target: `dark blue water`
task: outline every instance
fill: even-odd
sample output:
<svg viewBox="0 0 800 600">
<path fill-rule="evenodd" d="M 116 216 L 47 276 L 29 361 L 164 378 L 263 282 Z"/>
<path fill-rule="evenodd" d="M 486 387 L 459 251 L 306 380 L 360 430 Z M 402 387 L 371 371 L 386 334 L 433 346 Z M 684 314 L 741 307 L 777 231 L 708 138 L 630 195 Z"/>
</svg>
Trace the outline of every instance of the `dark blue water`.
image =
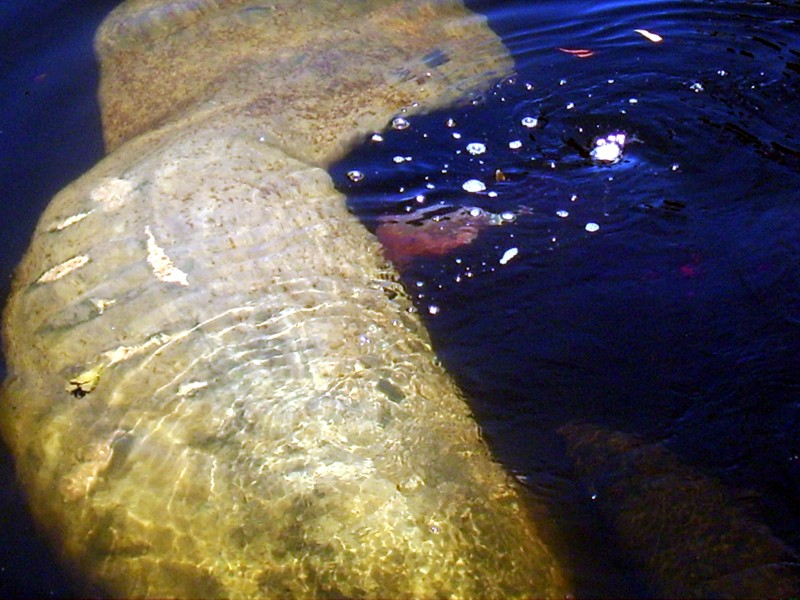
<svg viewBox="0 0 800 600">
<path fill-rule="evenodd" d="M 682 462 L 748 496 L 754 513 L 788 544 L 800 549 L 800 369 L 800 7 L 797 3 L 677 2 L 551 2 L 482 5 L 516 57 L 518 74 L 469 107 L 410 119 L 410 128 L 386 132 L 382 143 L 369 139 L 333 172 L 340 187 L 351 195 L 350 206 L 372 230 L 391 216 L 416 215 L 419 208 L 476 207 L 491 213 L 513 212 L 514 221 L 484 229 L 473 243 L 440 258 L 422 257 L 406 265 L 403 276 L 428 323 L 440 357 L 469 394 L 500 459 L 541 497 L 549 498 L 565 535 L 572 535 L 589 555 L 602 556 L 610 550 L 593 520 L 568 503 L 579 495 L 557 429 L 570 421 L 588 421 L 664 443 Z M 622 575 L 584 555 L 576 558 L 583 593 L 641 592 L 623 565 Z M 591 160 L 596 138 L 621 132 L 627 136 L 621 161 L 611 164 Z M 461 185 L 472 178 L 486 183 L 486 193 L 468 193 Z M 642 28 L 662 35 L 664 41 L 655 44 L 633 30 Z M 345 174 L 352 169 L 364 172 L 364 180 L 354 183 Z M 468 142 L 486 145 L 484 154 L 469 154 Z M 521 124 L 526 115 L 539 119 L 534 129 Z M 559 49 L 592 51 L 584 59 Z M 501 259 L 509 249 L 518 253 L 506 262 Z"/>
<path fill-rule="evenodd" d="M 14 266 L 22 256 L 39 215 L 56 192 L 89 168 L 103 155 L 99 111 L 96 100 L 98 73 L 92 49 L 92 35 L 103 18 L 119 1 L 100 0 L 77 4 L 68 0 L 4 0 L 0 5 L 0 208 L 0 298 L 7 295 Z M 23 496 L 14 483 L 13 464 L 6 447 L 0 439 L 0 504 L 3 508 L 0 520 L 0 598 L 34 598 L 75 596 L 71 576 L 58 566 L 46 545 L 36 534 L 34 525 L 24 506 Z M 5 377 L 5 365 L 0 361 L 0 376 Z"/>
<path fill-rule="evenodd" d="M 425 208 L 477 207 L 490 214 L 512 213 L 514 218 L 482 229 L 474 241 L 444 256 L 419 258 L 404 264 L 403 276 L 431 330 L 440 357 L 468 393 L 498 457 L 548 505 L 576 572 L 580 595 L 648 594 L 637 572 L 613 546 L 574 475 L 557 428 L 572 421 L 588 421 L 664 443 L 684 463 L 744 494 L 753 513 L 787 544 L 800 551 L 800 368 L 800 2 L 597 2 L 553 0 L 536 2 L 471 2 L 472 7 L 485 13 L 516 58 L 518 73 L 472 105 L 410 120 L 411 128 L 386 132 L 382 143 L 367 141 L 333 171 L 338 184 L 350 194 L 352 210 L 373 230 L 382 219 Z M 114 2 L 81 6 L 55 1 L 4 3 L 0 9 L 0 172 L 3 293 L 36 219 L 51 195 L 97 160 L 102 150 L 94 95 L 97 75 L 90 49 L 92 30 Z M 0 522 L 0 593 L 4 596 L 69 596 L 73 588 L 34 534 L 15 487 L 9 457 L 2 452 L 3 504 L 9 508 Z M 591 160 L 596 137 L 624 132 L 622 159 L 612 164 Z M 471 178 L 486 183 L 486 193 L 467 193 L 461 185 Z M 485 143 L 486 153 L 471 156 L 465 149 L 469 142 Z M 659 33 L 664 41 L 652 43 L 634 29 Z M 356 185 L 344 175 L 353 168 L 366 176 Z M 534 129 L 521 125 L 526 115 L 539 119 Z M 585 58 L 559 49 L 591 51 Z"/>
</svg>

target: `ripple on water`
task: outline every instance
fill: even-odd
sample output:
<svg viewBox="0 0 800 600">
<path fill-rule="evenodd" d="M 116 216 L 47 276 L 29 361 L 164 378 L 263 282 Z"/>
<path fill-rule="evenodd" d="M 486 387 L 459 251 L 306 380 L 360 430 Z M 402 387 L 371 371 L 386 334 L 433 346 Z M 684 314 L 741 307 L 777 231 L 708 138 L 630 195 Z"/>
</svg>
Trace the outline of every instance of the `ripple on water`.
<svg viewBox="0 0 800 600">
<path fill-rule="evenodd" d="M 788 544 L 800 550 L 800 519 L 793 505 L 800 488 L 798 462 L 800 431 L 799 375 L 786 361 L 800 352 L 800 233 L 800 112 L 800 15 L 794 2 L 520 2 L 472 2 L 486 11 L 517 59 L 517 77 L 500 83 L 471 106 L 415 117 L 412 128 L 385 131 L 382 144 L 359 147 L 332 172 L 354 211 L 373 231 L 384 218 L 425 210 L 454 211 L 467 206 L 514 217 L 495 227 L 484 227 L 438 254 L 418 255 L 401 267 L 434 336 L 440 356 L 470 394 L 498 455 L 529 487 L 552 497 L 561 532 L 580 540 L 572 550 L 586 594 L 641 590 L 610 566 L 593 566 L 614 545 L 569 500 L 570 467 L 552 431 L 573 420 L 592 421 L 668 443 L 681 459 L 728 485 L 758 492 L 757 513 Z M 368 185 L 353 186 L 340 175 L 352 167 L 365 171 Z M 390 157 L 412 153 L 415 161 L 395 166 Z M 478 142 L 485 151 L 473 153 L 466 144 Z"/>
</svg>

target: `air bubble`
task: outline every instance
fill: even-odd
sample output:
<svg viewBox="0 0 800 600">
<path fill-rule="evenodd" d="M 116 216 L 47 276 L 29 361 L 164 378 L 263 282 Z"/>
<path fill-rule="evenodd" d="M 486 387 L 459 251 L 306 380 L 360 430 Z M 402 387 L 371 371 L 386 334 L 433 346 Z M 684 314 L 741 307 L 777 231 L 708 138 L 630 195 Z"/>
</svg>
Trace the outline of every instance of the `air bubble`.
<svg viewBox="0 0 800 600">
<path fill-rule="evenodd" d="M 597 145 L 591 152 L 590 154 L 593 159 L 602 162 L 614 162 L 620 159 L 621 153 L 621 148 L 616 144 L 609 143 L 609 144 L 602 143 Z"/>
<path fill-rule="evenodd" d="M 566 218 L 569 216 L 569 212 L 566 210 L 562 210 L 564 209 L 556 211 L 556 215 L 560 218 Z"/>
<path fill-rule="evenodd" d="M 592 222 L 585 224 L 585 230 L 590 233 L 597 232 L 600 228 L 598 224 L 593 222 Z"/>
<path fill-rule="evenodd" d="M 522 147 L 522 142 L 519 140 L 514 140 L 508 143 L 509 148 L 514 150 L 519 149 Z"/>
<path fill-rule="evenodd" d="M 347 172 L 347 177 L 352 181 L 357 183 L 363 180 L 364 176 L 363 172 L 356 170 L 352 170 Z"/>
<path fill-rule="evenodd" d="M 482 154 L 486 152 L 486 146 L 481 143 L 474 142 L 467 145 L 466 148 L 469 153 L 473 155 L 478 155 Z"/>
<path fill-rule="evenodd" d="M 462 189 L 468 192 L 473 193 L 481 192 L 486 190 L 486 185 L 482 181 L 475 179 L 470 179 L 462 184 Z"/>
<path fill-rule="evenodd" d="M 538 124 L 538 119 L 534 117 L 527 116 L 522 119 L 521 122 L 522 125 L 527 128 L 533 128 L 537 126 Z"/>
<path fill-rule="evenodd" d="M 594 160 L 611 163 L 616 162 L 621 158 L 626 138 L 624 133 L 609 134 L 604 138 L 598 138 L 595 142 L 595 148 L 589 153 Z"/>
<path fill-rule="evenodd" d="M 393 129 L 400 130 L 404 130 L 410 127 L 410 122 L 402 116 L 398 116 L 393 119 L 391 125 Z"/>
</svg>

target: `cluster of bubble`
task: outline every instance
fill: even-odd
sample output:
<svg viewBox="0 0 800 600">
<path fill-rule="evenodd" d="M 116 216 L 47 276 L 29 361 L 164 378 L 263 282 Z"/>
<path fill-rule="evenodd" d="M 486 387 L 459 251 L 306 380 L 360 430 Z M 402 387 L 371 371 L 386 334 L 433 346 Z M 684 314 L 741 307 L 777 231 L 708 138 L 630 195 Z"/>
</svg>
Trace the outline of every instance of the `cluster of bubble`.
<svg viewBox="0 0 800 600">
<path fill-rule="evenodd" d="M 621 161 L 627 135 L 618 131 L 608 135 L 597 137 L 589 154 L 593 162 L 611 164 Z M 461 188 L 469 194 L 484 194 L 490 198 L 498 198 L 498 191 L 490 189 L 483 180 L 476 178 L 469 178 L 462 183 Z M 472 141 L 465 145 L 464 150 L 474 158 L 487 154 L 487 143 Z M 399 114 L 391 121 L 391 129 L 398 131 L 408 130 L 411 126 L 411 120 Z M 540 117 L 525 115 L 518 122 L 526 130 L 536 129 L 540 124 Z M 517 215 L 511 211 L 505 211 L 495 216 L 495 224 L 514 221 Z M 354 169 L 347 172 L 347 176 L 354 184 L 364 180 L 365 174 L 360 170 Z M 509 150 L 521 150 L 524 142 L 520 139 L 513 139 L 507 142 Z M 395 155 L 392 160 L 396 164 L 413 161 L 413 156 Z M 595 222 L 587 222 L 584 226 L 585 231 L 592 233 L 599 231 L 600 225 Z M 374 132 L 369 139 L 374 143 L 384 142 L 384 135 Z M 554 214 L 561 219 L 567 219 L 570 214 L 568 210 L 558 209 Z M 504 254 L 499 264 L 507 264 L 512 257 L 517 255 L 518 251 L 515 247 L 511 257 Z M 444 125 L 450 129 L 455 129 L 457 125 L 453 118 L 447 118 Z M 424 195 L 419 194 L 414 197 L 417 203 L 422 204 L 426 200 Z M 453 139 L 460 140 L 463 134 L 454 130 L 451 134 Z M 499 168 L 496 173 L 497 181 L 502 181 L 503 175 Z M 444 164 L 441 173 L 448 173 L 449 164 Z M 573 203 L 578 198 L 574 194 L 570 199 Z M 428 183 L 427 188 L 434 189 L 434 184 Z M 463 150 L 459 149 L 455 154 L 461 154 Z M 406 190 L 400 188 L 401 192 Z"/>
<path fill-rule="evenodd" d="M 393 177 L 401 177 L 400 173 L 424 174 L 424 182 L 411 183 L 407 178 L 396 190 L 401 194 L 398 205 L 416 221 L 437 220 L 436 210 L 461 207 L 473 216 L 493 225 L 504 225 L 514 222 L 520 215 L 543 214 L 541 210 L 525 204 L 514 207 L 509 205 L 518 195 L 518 190 L 507 196 L 508 183 L 520 166 L 495 168 L 491 151 L 506 149 L 521 162 L 523 171 L 543 158 L 537 154 L 528 156 L 529 140 L 540 140 L 548 120 L 534 109 L 518 113 L 508 125 L 505 141 L 486 130 L 470 131 L 470 127 L 463 129 L 461 121 L 470 117 L 469 108 L 462 113 L 448 116 L 443 120 L 445 137 L 438 137 L 424 128 L 432 126 L 430 120 L 419 121 L 404 110 L 392 120 L 387 133 L 373 133 L 367 139 L 374 145 L 389 141 L 393 133 L 411 131 L 415 138 L 405 138 L 406 132 L 392 141 L 402 140 L 390 155 L 390 160 L 404 171 L 395 171 Z M 582 156 L 595 165 L 605 167 L 621 163 L 628 138 L 626 132 L 613 130 L 595 138 Z M 507 236 L 511 244 L 495 245 L 496 256 L 482 261 L 456 275 L 456 283 L 475 275 L 475 269 L 494 271 L 496 266 L 504 266 L 517 261 L 526 253 L 525 247 L 514 244 L 514 231 Z M 431 155 L 416 157 L 402 153 L 408 148 L 420 148 L 419 142 L 429 141 L 439 144 L 440 151 L 452 154 L 452 160 L 444 157 L 438 168 L 440 174 L 450 174 L 450 182 L 443 186 L 434 177 L 434 172 L 426 172 L 436 151 L 431 147 Z M 556 206 L 550 214 L 558 220 L 571 220 L 582 211 L 572 209 L 579 198 L 575 193 L 567 196 L 570 206 Z M 459 186 L 463 192 L 477 200 L 451 204 L 452 195 L 440 199 L 452 190 L 451 186 Z M 600 223 L 587 219 L 581 223 L 581 229 L 589 235 L 601 231 Z M 351 169 L 345 174 L 352 183 L 360 184 L 365 178 L 365 170 Z M 553 250 L 563 242 L 548 226 L 548 250 Z M 505 103 L 503 82 L 491 93 Z M 559 163 L 551 158 L 539 163 L 556 170 Z M 459 170 L 469 174 L 462 180 L 453 177 Z M 457 254 L 452 258 L 462 268 L 462 254 Z M 439 308 L 432 304 L 430 314 L 438 314 Z M 496 213 L 493 208 L 495 198 L 500 200 Z M 533 86 L 526 83 L 523 92 L 532 90 Z M 529 96 L 523 99 L 526 106 L 532 104 Z M 373 160 L 376 154 L 370 153 L 367 160 Z M 385 190 L 385 179 L 378 186 Z M 511 82 L 513 90 L 521 90 Z M 446 140 L 455 141 L 455 148 Z M 413 143 L 417 136 L 424 138 Z"/>
</svg>

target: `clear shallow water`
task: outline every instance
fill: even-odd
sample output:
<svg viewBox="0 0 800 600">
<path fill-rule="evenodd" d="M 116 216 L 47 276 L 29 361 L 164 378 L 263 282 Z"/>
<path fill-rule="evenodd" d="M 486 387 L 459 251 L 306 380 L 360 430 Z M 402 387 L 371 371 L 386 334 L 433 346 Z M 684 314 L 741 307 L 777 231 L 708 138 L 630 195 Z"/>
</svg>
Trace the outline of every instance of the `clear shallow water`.
<svg viewBox="0 0 800 600">
<path fill-rule="evenodd" d="M 583 594 L 647 593 L 639 577 L 616 549 L 572 473 L 557 427 L 581 419 L 665 442 L 686 464 L 750 494 L 747 503 L 788 544 L 800 549 L 800 520 L 795 501 L 800 483 L 798 385 L 798 188 L 800 168 L 797 109 L 800 7 L 795 3 L 683 2 L 554 2 L 476 2 L 517 58 L 519 75 L 474 106 L 413 119 L 411 129 L 386 133 L 384 142 L 356 152 L 335 173 L 353 192 L 352 207 L 373 228 L 376 215 L 401 214 L 423 193 L 426 205 L 479 206 L 494 213 L 515 212 L 514 222 L 484 228 L 473 243 L 448 256 L 412 262 L 404 272 L 431 327 L 440 356 L 470 394 L 498 457 L 555 510 L 555 529 L 569 544 Z M 2 9 L 3 32 L 14 31 L 3 68 L 2 139 L 2 188 L 10 200 L 3 208 L 4 284 L 49 196 L 92 164 L 101 152 L 89 39 L 103 11 L 78 13 L 54 1 L 42 9 Z M 3 520 L 4 596 L 70 595 L 70 586 L 33 535 L 21 509 Z M 628 133 L 622 162 L 597 166 L 583 156 L 595 137 L 616 130 Z M 497 197 L 464 193 L 461 184 L 472 177 L 484 180 Z M 19 508 L 8 467 L 4 469 L 4 500 Z M 658 32 L 665 41 L 655 45 L 632 31 L 638 27 Z M 367 178 L 357 187 L 342 175 L 351 168 L 363 169 Z M 471 140 L 486 143 L 487 153 L 475 157 L 463 151 Z M 520 124 L 522 116 L 538 116 L 540 125 L 530 131 Z M 580 59 L 557 48 L 593 50 L 593 56 Z M 499 259 L 513 246 L 519 253 L 502 266 Z M 508 176 L 505 182 L 494 181 L 497 167 Z M 600 225 L 594 234 L 583 229 L 589 221 Z M 412 162 L 394 163 L 394 156 L 413 156 Z M 515 152 L 507 142 L 519 139 L 524 146 Z"/>
</svg>

